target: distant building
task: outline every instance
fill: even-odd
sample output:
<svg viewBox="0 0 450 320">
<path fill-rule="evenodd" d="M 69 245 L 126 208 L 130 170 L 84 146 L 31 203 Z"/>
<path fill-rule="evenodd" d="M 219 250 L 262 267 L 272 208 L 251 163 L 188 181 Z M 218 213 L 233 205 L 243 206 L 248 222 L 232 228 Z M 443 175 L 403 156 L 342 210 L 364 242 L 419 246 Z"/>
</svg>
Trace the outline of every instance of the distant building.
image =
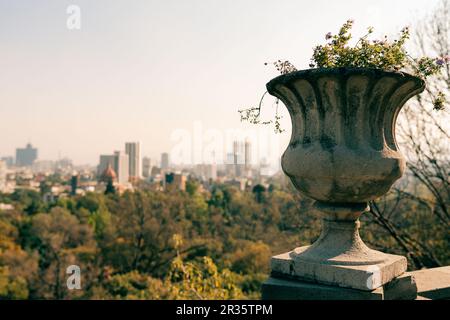
<svg viewBox="0 0 450 320">
<path fill-rule="evenodd" d="M 251 168 L 251 144 L 247 139 L 245 142 L 245 154 L 244 159 L 245 169 L 248 170 Z"/>
<path fill-rule="evenodd" d="M 103 174 L 108 167 L 110 165 L 113 169 L 115 166 L 115 156 L 113 155 L 100 155 L 100 160 L 97 171 L 97 175 L 100 176 Z"/>
<path fill-rule="evenodd" d="M 165 183 L 168 184 L 172 184 L 174 181 L 174 173 L 169 173 L 165 175 Z"/>
<path fill-rule="evenodd" d="M 225 175 L 228 176 L 234 176 L 235 174 L 234 153 L 227 153 L 226 158 Z"/>
<path fill-rule="evenodd" d="M 237 188 L 241 191 L 245 191 L 247 183 L 247 180 L 245 179 L 234 179 L 232 180 L 227 182 L 227 184 L 233 186 Z"/>
<path fill-rule="evenodd" d="M 141 167 L 140 160 L 141 162 L 140 147 L 140 143 L 138 142 L 130 142 L 125 144 L 125 153 L 128 155 L 129 159 L 129 176 L 131 180 L 139 179 L 141 176 Z"/>
<path fill-rule="evenodd" d="M 251 145 L 250 141 L 246 140 L 245 143 L 241 141 L 233 141 L 233 153 L 227 153 L 226 162 L 226 175 L 233 177 L 249 177 L 251 174 Z"/>
<path fill-rule="evenodd" d="M 165 180 L 166 188 L 171 187 L 173 187 L 179 190 L 184 191 L 186 190 L 186 184 L 187 178 L 185 175 L 177 173 L 170 173 L 165 175 Z"/>
<path fill-rule="evenodd" d="M 199 177 L 206 181 L 213 180 L 211 181 L 216 181 L 217 179 L 217 165 L 215 164 L 203 164 L 199 165 L 196 165 L 195 170 L 195 174 Z"/>
<path fill-rule="evenodd" d="M 168 153 L 162 153 L 161 158 L 161 168 L 162 170 L 166 170 L 169 169 L 170 164 L 169 155 Z"/>
<path fill-rule="evenodd" d="M 235 170 L 234 175 L 235 177 L 239 177 L 243 176 L 245 167 L 245 160 L 246 162 L 245 151 L 246 149 L 244 143 L 236 141 L 233 144 L 233 152 L 234 172 Z"/>
<path fill-rule="evenodd" d="M 71 170 L 69 169 L 73 168 L 73 164 L 72 160 L 67 158 L 65 158 L 58 160 L 55 164 L 56 168 L 62 170 Z"/>
<path fill-rule="evenodd" d="M 117 181 L 117 176 L 112 166 L 111 165 L 107 165 L 109 166 L 104 170 L 100 176 L 100 181 L 106 183 L 113 183 Z"/>
<path fill-rule="evenodd" d="M 260 172 L 260 176 L 269 176 L 270 174 L 270 166 L 266 158 L 263 158 L 260 163 L 260 167 L 259 172 Z"/>
<path fill-rule="evenodd" d="M 56 166 L 54 161 L 48 160 L 42 160 L 38 161 L 35 161 L 31 167 L 33 172 L 36 173 L 51 173 L 55 171 Z"/>
<path fill-rule="evenodd" d="M 128 155 L 121 151 L 117 151 L 112 155 L 100 155 L 100 162 L 97 168 L 98 178 L 99 176 L 100 180 L 104 172 L 110 167 L 116 173 L 117 182 L 121 184 L 125 184 L 129 182 L 129 159 Z"/>
<path fill-rule="evenodd" d="M 158 176 L 156 175 L 161 175 L 162 171 L 161 168 L 159 168 L 155 166 L 154 165 L 151 169 L 151 173 L 150 176 L 153 177 Z"/>
<path fill-rule="evenodd" d="M 117 180 L 119 184 L 125 184 L 129 182 L 129 160 L 128 155 L 124 153 L 121 151 L 116 151 L 114 154 L 114 164 L 113 168 L 117 175 Z"/>
<path fill-rule="evenodd" d="M 38 155 L 38 151 L 35 147 L 34 149 L 31 144 L 27 144 L 26 148 L 20 148 L 16 149 L 16 165 L 20 167 L 28 166 L 32 166 L 35 161 Z"/>
<path fill-rule="evenodd" d="M 217 181 L 217 166 L 214 162 L 213 164 L 207 165 L 206 168 L 206 174 L 205 176 L 207 180 Z"/>
<path fill-rule="evenodd" d="M 7 166 L 5 161 L 0 160 L 0 192 L 2 192 L 6 189 L 7 177 Z"/>
<path fill-rule="evenodd" d="M 234 163 L 235 165 L 239 164 L 243 164 L 245 163 L 244 152 L 244 145 L 243 143 L 238 141 L 234 141 L 233 146 L 233 153 Z"/>
<path fill-rule="evenodd" d="M 5 162 L 5 163 L 7 167 L 11 167 L 14 166 L 14 157 L 10 156 L 6 156 L 8 157 L 2 157 L 0 160 Z"/>
<path fill-rule="evenodd" d="M 142 163 L 142 176 L 145 178 L 149 178 L 151 175 L 151 170 L 152 166 L 151 163 L 151 159 L 147 157 L 144 157 Z"/>
<path fill-rule="evenodd" d="M 107 169 L 102 173 L 100 177 L 100 181 L 106 184 L 105 193 L 106 194 L 113 194 L 117 191 L 116 190 L 114 185 L 117 177 L 111 165 L 108 165 Z"/>
</svg>

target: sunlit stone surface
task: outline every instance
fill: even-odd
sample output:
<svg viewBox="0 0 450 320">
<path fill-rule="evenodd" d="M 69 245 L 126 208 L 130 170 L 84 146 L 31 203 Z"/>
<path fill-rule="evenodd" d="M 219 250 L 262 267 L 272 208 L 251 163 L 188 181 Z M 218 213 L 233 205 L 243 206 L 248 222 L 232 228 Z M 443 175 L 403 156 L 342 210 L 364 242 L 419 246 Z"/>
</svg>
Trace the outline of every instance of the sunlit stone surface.
<svg viewBox="0 0 450 320">
<path fill-rule="evenodd" d="M 399 112 L 407 100 L 423 91 L 425 87 L 422 80 L 404 73 L 365 69 L 316 69 L 297 72 L 281 76 L 268 83 L 267 88 L 269 93 L 277 97 L 286 105 L 292 120 L 292 139 L 282 159 L 282 169 L 302 194 L 316 200 L 315 210 L 323 220 L 322 236 L 311 246 L 299 248 L 271 259 L 272 272 L 275 276 L 367 291 L 373 291 L 406 272 L 407 262 L 405 257 L 386 254 L 367 247 L 359 236 L 359 218 L 368 208 L 367 203 L 387 193 L 391 187 L 404 173 L 406 162 L 399 150 L 395 137 L 395 123 Z"/>
</svg>

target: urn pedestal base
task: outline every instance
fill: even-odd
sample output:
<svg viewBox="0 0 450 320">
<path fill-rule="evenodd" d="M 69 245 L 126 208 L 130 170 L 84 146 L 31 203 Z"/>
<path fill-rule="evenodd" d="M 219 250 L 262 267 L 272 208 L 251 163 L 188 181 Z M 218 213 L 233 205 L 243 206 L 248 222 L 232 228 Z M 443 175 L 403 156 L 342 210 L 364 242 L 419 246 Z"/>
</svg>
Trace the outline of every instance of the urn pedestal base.
<svg viewBox="0 0 450 320">
<path fill-rule="evenodd" d="M 322 284 L 368 291 L 372 291 L 388 283 L 405 272 L 407 268 L 407 259 L 402 256 L 387 254 L 368 248 L 361 239 L 359 235 L 359 216 L 368 209 L 367 204 L 328 204 L 317 202 L 315 207 L 323 217 L 323 224 L 321 236 L 313 245 L 299 248 L 287 253 L 273 257 L 271 261 L 272 274 L 277 277 L 313 282 Z"/>
<path fill-rule="evenodd" d="M 388 283 L 404 273 L 407 268 L 407 262 L 405 257 L 385 254 L 385 261 L 379 264 L 367 265 L 345 265 L 323 264 L 298 260 L 294 257 L 306 251 L 311 247 L 302 247 L 291 252 L 273 257 L 271 261 L 272 274 L 277 277 L 323 284 L 366 291 L 372 291 Z"/>
</svg>

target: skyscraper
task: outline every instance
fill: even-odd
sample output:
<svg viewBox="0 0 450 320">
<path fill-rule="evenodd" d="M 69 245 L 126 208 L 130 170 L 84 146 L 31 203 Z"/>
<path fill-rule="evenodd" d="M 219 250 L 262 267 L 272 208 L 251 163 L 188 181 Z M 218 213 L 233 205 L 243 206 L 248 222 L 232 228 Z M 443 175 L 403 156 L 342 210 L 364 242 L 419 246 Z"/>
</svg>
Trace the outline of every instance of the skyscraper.
<svg viewBox="0 0 450 320">
<path fill-rule="evenodd" d="M 31 144 L 27 144 L 26 148 L 20 148 L 16 149 L 16 165 L 19 166 L 32 166 L 35 160 L 37 159 L 38 151 L 35 147 L 34 149 Z"/>
<path fill-rule="evenodd" d="M 251 144 L 249 140 L 246 140 L 245 143 L 245 168 L 246 170 L 250 169 L 251 165 Z"/>
<path fill-rule="evenodd" d="M 230 152 L 226 154 L 226 163 L 225 161 L 226 167 L 225 165 L 226 175 L 229 176 L 234 176 L 235 174 L 234 153 Z"/>
<path fill-rule="evenodd" d="M 152 167 L 151 163 L 151 159 L 147 157 L 145 157 L 143 158 L 142 167 L 143 167 L 142 174 L 144 178 L 146 178 L 150 177 L 151 173 L 151 167 Z"/>
<path fill-rule="evenodd" d="M 141 176 L 141 165 L 140 160 L 141 162 L 140 149 L 140 143 L 138 142 L 130 142 L 125 144 L 125 151 L 129 158 L 129 175 L 130 179 L 139 179 Z"/>
<path fill-rule="evenodd" d="M 117 180 L 119 184 L 124 184 L 128 182 L 129 182 L 129 160 L 128 155 L 121 151 L 116 151 L 114 154 L 114 171 L 116 172 L 117 176 Z"/>
<path fill-rule="evenodd" d="M 168 153 L 162 153 L 161 158 L 161 169 L 166 170 L 164 169 L 168 169 L 170 164 L 169 155 Z"/>
<path fill-rule="evenodd" d="M 238 141 L 234 141 L 233 146 L 234 165 L 240 164 L 244 164 L 244 147 L 243 143 Z"/>
<path fill-rule="evenodd" d="M 244 145 L 243 143 L 238 141 L 234 141 L 233 146 L 233 152 L 234 164 L 235 176 L 238 177 L 242 176 L 244 171 L 245 157 L 244 153 L 245 151 Z"/>
</svg>

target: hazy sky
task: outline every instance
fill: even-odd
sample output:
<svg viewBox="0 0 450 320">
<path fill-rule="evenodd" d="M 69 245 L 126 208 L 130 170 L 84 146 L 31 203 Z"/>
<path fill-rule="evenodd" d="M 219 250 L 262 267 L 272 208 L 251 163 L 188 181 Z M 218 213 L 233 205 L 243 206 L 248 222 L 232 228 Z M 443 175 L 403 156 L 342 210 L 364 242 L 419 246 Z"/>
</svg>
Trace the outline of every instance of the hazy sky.
<svg viewBox="0 0 450 320">
<path fill-rule="evenodd" d="M 139 140 L 142 144 L 142 153 L 156 158 L 162 151 L 170 151 L 174 143 L 170 138 L 174 130 L 181 129 L 191 132 L 196 121 L 205 129 L 251 128 L 250 125 L 240 123 L 237 109 L 254 105 L 265 90 L 265 83 L 278 74 L 273 68 L 264 66 L 264 62 L 288 58 L 299 68 L 307 68 L 314 44 L 324 43 L 324 34 L 335 30 L 350 17 L 356 20 L 355 30 L 362 33 L 367 26 L 374 26 L 379 34 L 394 34 L 404 26 L 413 24 L 416 19 L 429 11 L 439 1 L 435 0 L 342 0 L 336 1 L 314 0 L 163 0 L 154 1 L 146 0 L 0 0 L 0 156 L 13 155 L 16 147 L 23 146 L 29 141 L 39 148 L 41 159 L 56 159 L 58 155 L 70 157 L 77 163 L 97 163 L 99 154 L 123 148 L 125 141 Z M 67 7 L 73 4 L 81 8 L 81 30 L 70 30 L 66 27 Z M 276 137 L 281 140 L 281 149 L 285 148 L 290 133 Z"/>
</svg>

